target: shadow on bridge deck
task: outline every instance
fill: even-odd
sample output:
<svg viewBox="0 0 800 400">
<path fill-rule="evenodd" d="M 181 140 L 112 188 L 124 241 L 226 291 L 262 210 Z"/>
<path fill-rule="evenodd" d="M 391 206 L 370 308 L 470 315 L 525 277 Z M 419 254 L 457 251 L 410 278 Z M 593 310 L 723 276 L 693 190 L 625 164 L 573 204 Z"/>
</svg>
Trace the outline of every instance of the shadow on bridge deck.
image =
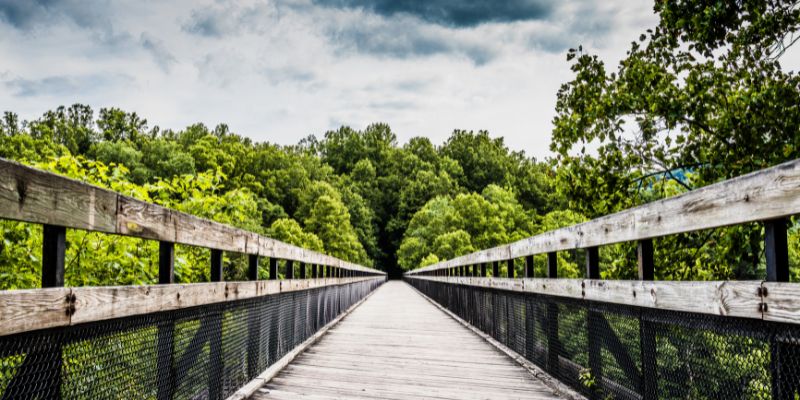
<svg viewBox="0 0 800 400">
<path fill-rule="evenodd" d="M 552 390 L 536 379 L 525 369 L 429 302 L 403 281 L 390 281 L 377 290 L 373 295 L 251 397 L 255 400 L 278 399 L 331 399 L 335 398 L 404 399 L 434 398 L 439 399 L 558 399 Z"/>
</svg>

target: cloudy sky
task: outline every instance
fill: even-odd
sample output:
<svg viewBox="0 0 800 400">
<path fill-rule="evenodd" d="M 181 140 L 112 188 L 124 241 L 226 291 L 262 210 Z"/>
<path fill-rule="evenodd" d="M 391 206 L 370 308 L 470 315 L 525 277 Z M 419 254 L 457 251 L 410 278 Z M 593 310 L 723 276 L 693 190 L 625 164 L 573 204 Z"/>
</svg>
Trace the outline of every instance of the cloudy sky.
<svg viewBox="0 0 800 400">
<path fill-rule="evenodd" d="M 571 78 L 564 52 L 580 44 L 615 65 L 637 35 L 656 23 L 651 1 L 627 0 L 295 0 L 207 1 L 0 0 L 0 109 L 15 111 L 24 119 L 33 119 L 61 104 L 84 103 L 97 108 L 114 106 L 139 113 L 153 125 L 177 130 L 197 121 L 212 126 L 224 121 L 233 131 L 252 138 L 285 144 L 346 124 L 359 129 L 373 122 L 388 122 L 403 143 L 412 136 L 427 136 L 439 144 L 455 129 L 488 129 L 493 136 L 504 136 L 510 147 L 541 157 L 547 154 L 556 93 L 560 84 Z"/>
</svg>

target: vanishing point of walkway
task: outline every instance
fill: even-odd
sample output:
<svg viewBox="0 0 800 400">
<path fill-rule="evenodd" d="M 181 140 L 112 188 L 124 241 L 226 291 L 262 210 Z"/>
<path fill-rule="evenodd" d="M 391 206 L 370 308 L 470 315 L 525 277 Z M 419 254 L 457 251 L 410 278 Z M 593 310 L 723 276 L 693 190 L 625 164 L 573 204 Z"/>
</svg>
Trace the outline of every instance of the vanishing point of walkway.
<svg viewBox="0 0 800 400">
<path fill-rule="evenodd" d="M 252 400 L 281 399 L 298 399 L 321 400 L 338 398 L 361 399 L 557 399 L 552 391 L 514 361 L 426 300 L 409 285 L 400 281 L 390 281 L 383 285 L 368 299 L 252 396 Z"/>
</svg>

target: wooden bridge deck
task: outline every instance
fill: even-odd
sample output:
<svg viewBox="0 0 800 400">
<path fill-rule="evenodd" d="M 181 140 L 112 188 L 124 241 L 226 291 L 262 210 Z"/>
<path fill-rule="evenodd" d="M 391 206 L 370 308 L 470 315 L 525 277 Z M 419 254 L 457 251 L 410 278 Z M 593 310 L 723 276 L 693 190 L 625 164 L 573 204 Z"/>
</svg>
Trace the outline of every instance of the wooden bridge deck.
<svg viewBox="0 0 800 400">
<path fill-rule="evenodd" d="M 514 361 L 426 300 L 407 284 L 399 281 L 390 281 L 383 285 L 368 299 L 252 396 L 252 400 L 281 399 L 423 399 L 558 399 L 551 390 Z"/>
</svg>

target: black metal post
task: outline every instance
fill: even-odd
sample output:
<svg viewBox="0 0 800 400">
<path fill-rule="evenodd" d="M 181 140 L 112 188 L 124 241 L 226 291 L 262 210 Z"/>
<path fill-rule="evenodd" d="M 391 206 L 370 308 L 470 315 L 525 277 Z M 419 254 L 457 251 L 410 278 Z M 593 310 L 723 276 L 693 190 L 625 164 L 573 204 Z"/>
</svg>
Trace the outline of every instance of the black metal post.
<svg viewBox="0 0 800 400">
<path fill-rule="evenodd" d="M 599 266 L 599 251 L 598 247 L 591 247 L 585 249 L 586 263 L 586 279 L 600 279 Z"/>
<path fill-rule="evenodd" d="M 278 259 L 274 257 L 270 257 L 269 274 L 269 280 L 277 280 L 278 278 Z"/>
<path fill-rule="evenodd" d="M 61 226 L 43 225 L 42 267 L 42 288 L 64 287 L 64 270 L 66 242 L 66 228 Z M 63 352 L 62 345 L 59 339 L 59 343 L 53 343 L 51 347 L 45 345 L 40 354 L 32 354 L 27 357 L 32 360 L 43 360 L 44 368 L 53 371 L 40 384 L 48 389 L 42 394 L 44 398 L 60 398 L 61 389 L 61 370 L 63 363 Z M 12 390 L 7 390 L 6 394 L 15 392 Z"/>
<path fill-rule="evenodd" d="M 639 319 L 640 335 L 640 356 L 642 368 L 641 381 L 641 392 L 643 400 L 654 400 L 658 398 L 657 353 L 656 328 L 656 324 L 647 318 L 646 311 L 641 310 Z M 638 274 L 640 280 L 650 281 L 654 279 L 654 255 L 653 244 L 651 239 L 639 241 L 637 248 L 638 268 Z"/>
<path fill-rule="evenodd" d="M 487 275 L 487 263 L 481 263 L 481 271 L 480 276 L 482 277 L 486 277 Z"/>
<path fill-rule="evenodd" d="M 313 279 L 317 279 L 318 277 L 318 269 L 317 264 L 311 264 L 311 276 Z"/>
<path fill-rule="evenodd" d="M 495 278 L 496 278 L 500 277 L 499 266 L 499 261 L 494 261 L 492 265 L 493 265 L 492 273 L 492 277 Z"/>
<path fill-rule="evenodd" d="M 294 264 L 293 260 L 286 260 L 285 263 L 285 279 L 294 279 Z"/>
<path fill-rule="evenodd" d="M 249 311 L 248 316 L 247 369 L 248 379 L 254 379 L 260 373 L 259 369 L 260 349 L 260 328 L 261 326 L 260 311 L 257 307 L 252 307 Z M 248 262 L 248 279 L 254 281 L 258 280 L 259 255 L 250 254 Z"/>
<path fill-rule="evenodd" d="M 42 288 L 59 287 L 64 287 L 64 266 L 66 242 L 66 228 L 61 226 L 43 225 L 43 232 L 42 265 Z"/>
<path fill-rule="evenodd" d="M 248 276 L 247 274 L 249 280 L 258 280 L 259 260 L 259 256 L 251 253 L 248 257 Z"/>
<path fill-rule="evenodd" d="M 799 389 L 798 384 L 794 383 L 795 379 L 792 366 L 800 362 L 800 346 L 795 345 L 781 338 L 772 338 L 770 345 L 771 354 L 770 363 L 772 394 L 772 399 L 793 399 L 795 391 Z M 765 236 L 766 280 L 770 282 L 789 282 L 789 274 L 787 232 L 786 219 L 778 219 L 765 222 Z"/>
<path fill-rule="evenodd" d="M 174 321 L 163 322 L 158 324 L 157 343 L 157 358 L 158 386 L 157 399 L 162 400 L 172 399 L 174 391 L 174 380 L 175 370 L 173 366 L 174 362 Z M 159 244 L 159 284 L 169 284 L 174 283 L 174 243 L 162 241 Z"/>
<path fill-rule="evenodd" d="M 325 272 L 325 277 L 330 278 L 331 276 L 331 267 L 332 266 L 328 265 L 326 267 L 325 265 L 326 274 Z"/>
<path fill-rule="evenodd" d="M 589 364 L 592 376 L 596 386 L 592 393 L 592 398 L 597 398 L 602 391 L 603 374 L 602 367 L 602 344 L 598 337 L 601 327 L 601 322 L 598 320 L 603 317 L 599 312 L 593 309 L 592 305 L 589 305 L 589 309 L 587 317 Z M 599 249 L 596 247 L 585 248 L 586 258 L 586 279 L 599 279 Z"/>
<path fill-rule="evenodd" d="M 515 278 L 516 276 L 515 266 L 514 259 L 510 259 L 506 261 L 507 265 L 507 272 L 506 276 L 509 278 Z"/>
<path fill-rule="evenodd" d="M 765 224 L 765 249 L 767 273 L 767 281 L 776 282 L 789 282 L 789 277 L 788 246 L 787 241 L 787 231 L 786 220 L 782 219 L 767 221 Z"/>
<path fill-rule="evenodd" d="M 221 400 L 222 396 L 222 378 L 224 365 L 222 358 L 222 318 L 221 311 L 212 311 L 208 317 L 210 318 L 210 326 L 209 345 L 210 351 L 208 383 L 209 391 L 209 399 L 214 400 Z M 210 264 L 210 280 L 213 282 L 219 282 L 223 281 L 223 254 L 221 250 L 211 249 Z"/>
<path fill-rule="evenodd" d="M 528 278 L 533 278 L 535 274 L 534 271 L 534 257 L 533 255 L 529 255 L 525 257 L 525 277 Z"/>
<path fill-rule="evenodd" d="M 554 376 L 558 377 L 560 368 L 559 357 L 560 350 L 559 329 L 559 311 L 558 304 L 550 301 L 547 304 L 547 329 L 548 351 L 547 368 L 549 373 Z M 558 277 L 558 261 L 556 252 L 550 252 L 548 255 L 548 262 L 547 277 L 554 279 Z"/>
<path fill-rule="evenodd" d="M 299 279 L 306 279 L 306 263 L 304 262 L 300 262 L 299 265 Z"/>
<path fill-rule="evenodd" d="M 640 280 L 647 280 L 649 281 L 654 279 L 654 252 L 652 239 L 646 239 L 638 242 L 637 250 L 638 266 L 638 274 Z"/>
<path fill-rule="evenodd" d="M 210 266 L 210 282 L 219 282 L 223 281 L 223 255 L 221 250 L 211 249 Z"/>
<path fill-rule="evenodd" d="M 558 278 L 558 258 L 556 252 L 551 252 L 547 254 L 547 278 Z"/>
</svg>

